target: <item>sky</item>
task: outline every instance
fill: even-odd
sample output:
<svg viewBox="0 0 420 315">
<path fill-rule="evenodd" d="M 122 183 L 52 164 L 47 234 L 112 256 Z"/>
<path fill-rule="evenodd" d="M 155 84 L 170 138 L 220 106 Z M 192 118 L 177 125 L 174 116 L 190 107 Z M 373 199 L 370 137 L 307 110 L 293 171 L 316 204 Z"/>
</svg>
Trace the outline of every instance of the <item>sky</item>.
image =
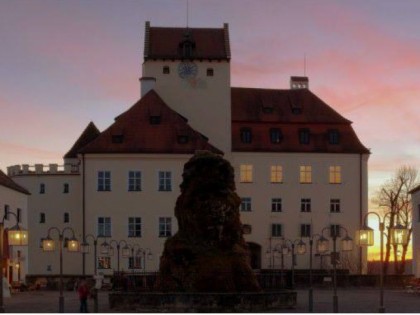
<svg viewBox="0 0 420 315">
<path fill-rule="evenodd" d="M 0 146 L 0 169 L 6 171 L 7 166 L 16 164 L 63 163 L 62 156 L 67 152 L 90 121 L 94 122 L 102 131 L 119 115 L 139 99 L 145 21 L 150 21 L 151 26 L 190 27 L 222 27 L 224 23 L 229 23 L 231 51 L 231 86 L 288 89 L 290 76 L 306 74 L 309 78 L 310 90 L 345 117 L 353 121 L 353 126 L 363 144 L 372 150 L 369 165 L 369 194 L 373 196 L 379 185 L 391 177 L 399 166 L 408 165 L 420 168 L 420 19 L 420 0 L 354 0 L 350 1 L 312 0 L 188 0 L 166 0 L 0 0 L 0 117 L 1 121 Z"/>
</svg>

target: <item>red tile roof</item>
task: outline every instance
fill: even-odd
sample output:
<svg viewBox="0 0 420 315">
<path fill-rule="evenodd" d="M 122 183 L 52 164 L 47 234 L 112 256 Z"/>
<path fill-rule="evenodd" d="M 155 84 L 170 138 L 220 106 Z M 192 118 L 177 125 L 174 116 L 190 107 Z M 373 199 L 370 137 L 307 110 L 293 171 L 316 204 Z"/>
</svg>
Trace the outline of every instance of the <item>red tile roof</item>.
<svg viewBox="0 0 420 315">
<path fill-rule="evenodd" d="M 251 88 L 231 88 L 232 136 L 232 151 L 259 152 L 321 152 L 344 153 L 369 153 L 368 149 L 360 142 L 351 125 L 351 121 L 347 120 L 307 89 L 285 90 L 256 89 Z M 309 129 L 310 138 L 309 144 L 299 144 L 299 130 L 303 127 Z M 241 129 L 246 127 L 252 129 L 252 143 L 242 143 L 241 138 Z M 270 136 L 270 128 L 277 128 L 281 130 L 282 140 L 278 143 L 271 143 Z M 328 132 L 333 129 L 339 132 L 339 144 L 330 144 L 328 140 Z"/>
<path fill-rule="evenodd" d="M 230 60 L 230 48 L 228 30 L 228 25 L 224 23 L 224 28 L 181 28 L 159 27 L 150 27 L 150 23 L 146 22 L 144 52 L 144 60 L 153 59 L 174 59 L 179 60 L 184 59 L 180 44 L 184 41 L 186 33 L 189 33 L 191 39 L 195 45 L 195 50 L 191 59 Z"/>
<path fill-rule="evenodd" d="M 77 140 L 72 147 L 64 156 L 64 158 L 77 158 L 77 154 L 79 150 L 85 146 L 97 137 L 100 133 L 100 132 L 93 122 L 90 122 Z"/>
<path fill-rule="evenodd" d="M 186 119 L 174 111 L 167 105 L 163 101 L 154 90 L 151 90 L 128 110 L 117 117 L 112 125 L 82 149 L 78 152 L 83 153 L 153 153 L 164 154 L 168 153 L 179 154 L 192 154 L 197 150 L 208 150 L 219 154 L 223 153 L 209 143 L 207 138 L 189 126 Z M 160 117 L 160 124 L 152 124 L 150 120 L 150 116 Z M 181 142 L 186 139 L 188 140 L 184 143 Z"/>
<path fill-rule="evenodd" d="M 16 191 L 25 194 L 30 195 L 29 191 L 24 188 L 16 183 L 2 171 L 0 169 L 0 185 Z"/>
</svg>

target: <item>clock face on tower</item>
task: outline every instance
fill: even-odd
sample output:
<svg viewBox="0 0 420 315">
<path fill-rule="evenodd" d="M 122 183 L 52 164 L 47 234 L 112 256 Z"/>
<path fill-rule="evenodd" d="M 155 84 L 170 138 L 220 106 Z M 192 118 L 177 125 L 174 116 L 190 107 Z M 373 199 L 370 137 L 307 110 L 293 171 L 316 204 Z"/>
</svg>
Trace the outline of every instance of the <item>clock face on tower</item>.
<svg viewBox="0 0 420 315">
<path fill-rule="evenodd" d="M 181 62 L 178 66 L 178 74 L 182 79 L 186 79 L 193 78 L 197 75 L 198 71 L 198 68 L 196 64 L 192 62 Z"/>
</svg>

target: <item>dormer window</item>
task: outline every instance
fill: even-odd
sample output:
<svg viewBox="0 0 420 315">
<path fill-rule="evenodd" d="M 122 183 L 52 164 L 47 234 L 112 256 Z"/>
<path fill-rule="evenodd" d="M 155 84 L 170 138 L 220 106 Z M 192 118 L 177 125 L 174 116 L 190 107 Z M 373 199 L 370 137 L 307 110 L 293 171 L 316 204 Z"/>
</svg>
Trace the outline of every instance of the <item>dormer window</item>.
<svg viewBox="0 0 420 315">
<path fill-rule="evenodd" d="M 186 135 L 178 135 L 177 138 L 177 142 L 180 144 L 184 144 L 188 143 L 189 137 Z"/>
<path fill-rule="evenodd" d="M 271 128 L 270 131 L 270 139 L 271 143 L 277 144 L 281 142 L 282 140 L 282 134 L 280 129 L 278 128 Z"/>
<path fill-rule="evenodd" d="M 195 47 L 195 42 L 192 40 L 190 31 L 186 30 L 188 31 L 184 34 L 184 40 L 180 43 L 181 53 L 183 58 L 188 59 L 192 58 L 193 56 L 194 51 Z"/>
<path fill-rule="evenodd" d="M 164 66 L 163 69 L 163 74 L 170 74 L 170 70 L 169 66 Z"/>
<path fill-rule="evenodd" d="M 242 143 L 251 143 L 252 141 L 252 132 L 251 128 L 242 128 L 240 132 L 241 140 Z"/>
<path fill-rule="evenodd" d="M 274 110 L 273 107 L 269 106 L 263 106 L 262 108 L 262 112 L 266 114 L 272 114 Z"/>
<path fill-rule="evenodd" d="M 328 138 L 329 144 L 335 144 L 335 145 L 339 144 L 340 140 L 340 135 L 337 129 L 332 129 L 328 131 Z"/>
<path fill-rule="evenodd" d="M 309 144 L 310 142 L 310 134 L 309 129 L 305 129 L 300 129 L 299 132 L 299 143 L 302 144 Z"/>
<path fill-rule="evenodd" d="M 302 109 L 298 107 L 294 107 L 293 109 L 292 107 L 292 112 L 295 116 L 296 115 L 302 114 Z"/>
<path fill-rule="evenodd" d="M 151 125 L 159 125 L 161 122 L 161 116 L 158 116 L 154 115 L 156 116 L 151 116 L 149 117 L 149 121 Z"/>
<path fill-rule="evenodd" d="M 120 144 L 123 143 L 124 137 L 123 135 L 112 135 L 112 143 Z"/>
<path fill-rule="evenodd" d="M 214 76 L 214 69 L 212 68 L 207 68 L 207 76 Z"/>
</svg>

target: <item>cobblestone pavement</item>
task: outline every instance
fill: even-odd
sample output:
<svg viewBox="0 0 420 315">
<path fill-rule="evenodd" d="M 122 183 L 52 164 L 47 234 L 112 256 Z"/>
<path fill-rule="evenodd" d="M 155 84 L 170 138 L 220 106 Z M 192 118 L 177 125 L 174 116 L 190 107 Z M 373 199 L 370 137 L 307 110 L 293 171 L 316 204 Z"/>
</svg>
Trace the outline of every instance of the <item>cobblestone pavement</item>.
<svg viewBox="0 0 420 315">
<path fill-rule="evenodd" d="M 5 311 L 8 313 L 57 313 L 58 309 L 59 291 L 32 291 L 30 292 L 23 292 L 14 294 L 11 298 L 4 298 Z M 379 289 L 351 288 L 338 288 L 338 299 L 339 313 L 374 313 L 378 312 L 379 300 Z M 420 293 L 409 293 L 403 290 L 385 290 L 385 307 L 387 313 L 420 313 Z M 333 310 L 332 302 L 333 296 L 332 290 L 322 288 L 314 290 L 314 311 L 317 313 L 331 313 Z M 279 311 L 285 313 L 303 313 L 308 312 L 308 290 L 298 289 L 297 307 L 294 309 Z M 67 291 L 63 293 L 65 298 L 64 309 L 66 313 L 77 313 L 79 310 L 79 304 L 78 297 L 76 292 Z M 108 302 L 108 291 L 102 291 L 99 295 L 99 313 L 108 313 L 113 312 L 109 309 Z M 89 311 L 93 313 L 93 301 L 89 299 Z"/>
</svg>

